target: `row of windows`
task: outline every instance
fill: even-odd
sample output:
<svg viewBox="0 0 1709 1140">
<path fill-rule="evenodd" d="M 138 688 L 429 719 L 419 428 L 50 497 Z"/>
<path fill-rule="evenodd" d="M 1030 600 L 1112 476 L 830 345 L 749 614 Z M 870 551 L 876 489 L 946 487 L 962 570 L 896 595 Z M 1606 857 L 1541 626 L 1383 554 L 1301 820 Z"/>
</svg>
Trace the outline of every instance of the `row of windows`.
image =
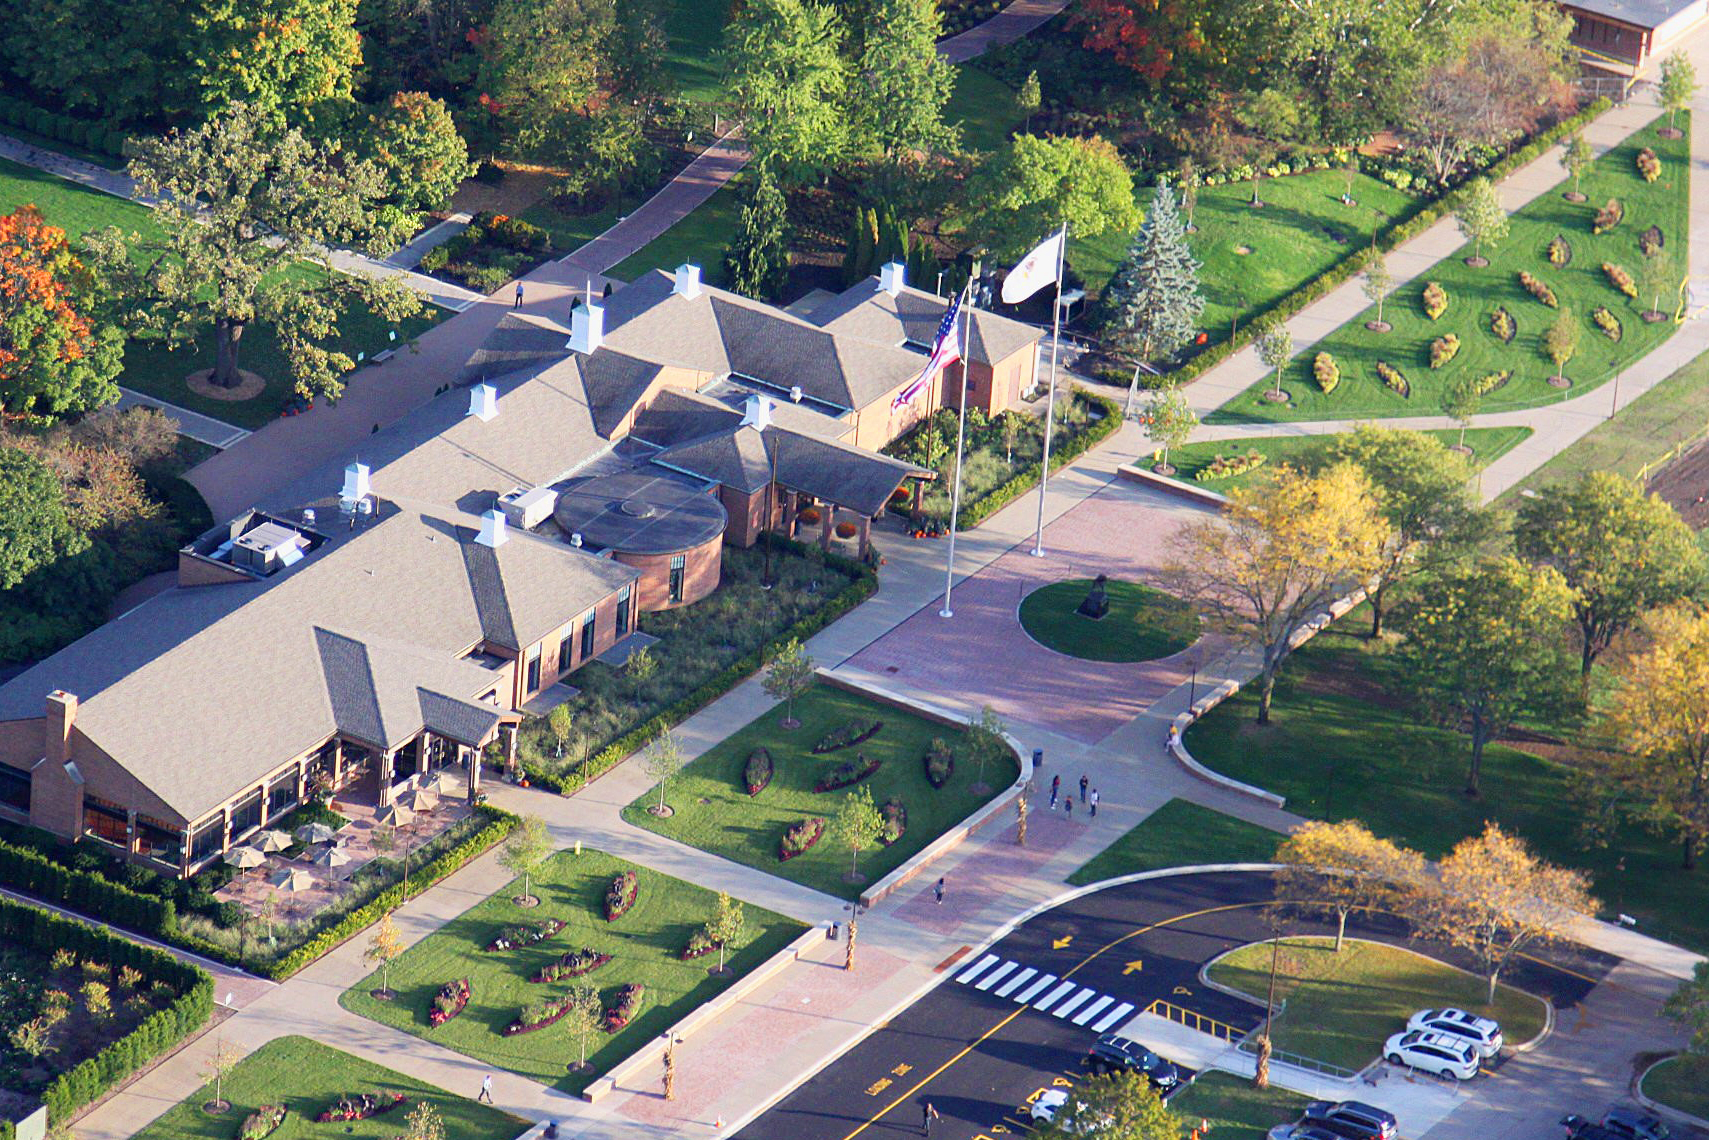
<svg viewBox="0 0 1709 1140">
<path fill-rule="evenodd" d="M 597 631 L 597 610 L 592 610 L 583 617 L 579 625 L 573 624 L 563 634 L 558 649 L 557 666 L 560 676 L 570 671 L 573 663 L 584 663 L 593 656 Z M 632 589 L 626 585 L 618 594 L 614 632 L 616 638 L 621 639 L 630 631 Z M 528 654 L 525 664 L 525 694 L 535 693 L 541 688 L 543 648 L 537 647 Z M 672 564 L 672 601 L 679 601 L 681 594 L 681 560 L 679 556 Z M 578 657 L 575 653 L 578 636 L 580 644 Z"/>
<path fill-rule="evenodd" d="M 31 779 L 29 772 L 0 763 L 0 803 L 24 813 L 28 813 L 30 809 Z"/>
</svg>

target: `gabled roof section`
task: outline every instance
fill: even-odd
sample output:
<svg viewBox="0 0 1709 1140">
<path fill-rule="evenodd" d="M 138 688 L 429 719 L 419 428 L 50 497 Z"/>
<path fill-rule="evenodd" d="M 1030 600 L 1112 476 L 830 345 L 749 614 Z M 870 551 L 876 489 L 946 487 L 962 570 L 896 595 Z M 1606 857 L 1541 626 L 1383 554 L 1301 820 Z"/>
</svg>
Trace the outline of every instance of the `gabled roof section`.
<svg viewBox="0 0 1709 1140">
<path fill-rule="evenodd" d="M 762 430 L 751 426 L 738 426 L 733 429 L 724 428 L 709 436 L 666 449 L 654 457 L 654 462 L 747 493 L 764 489 L 770 477 L 770 460 Z"/>
<path fill-rule="evenodd" d="M 625 417 L 633 410 L 663 369 L 662 365 L 604 349 L 578 359 L 586 401 L 592 411 L 595 429 L 606 439 L 612 438 Z"/>
<path fill-rule="evenodd" d="M 771 427 L 764 432 L 766 444 L 775 454 L 778 483 L 870 516 L 878 513 L 905 478 L 928 477 L 933 474 L 925 468 L 837 441 Z"/>
<path fill-rule="evenodd" d="M 539 363 L 557 361 L 567 355 L 568 330 L 555 323 L 535 315 L 512 311 L 505 314 L 464 366 L 455 384 L 461 386 L 491 380 Z"/>
<path fill-rule="evenodd" d="M 514 650 L 521 649 L 506 597 L 503 575 L 499 567 L 497 550 L 476 542 L 462 542 L 461 547 L 464 564 L 482 633 L 482 639 Z"/>
<path fill-rule="evenodd" d="M 418 688 L 421 721 L 425 729 L 471 747 L 479 747 L 501 720 L 497 709 Z"/>
<path fill-rule="evenodd" d="M 894 297 L 881 289 L 875 276 L 855 284 L 808 314 L 808 321 L 836 335 L 891 345 L 907 342 L 922 346 L 931 345 L 948 304 L 945 299 L 912 287 L 903 287 Z M 978 309 L 972 309 L 971 355 L 975 361 L 988 364 L 1000 361 L 1043 338 L 1043 331 L 1030 325 Z"/>
<path fill-rule="evenodd" d="M 718 384 L 711 391 L 691 392 L 681 388 L 669 387 L 660 390 L 634 422 L 631 437 L 657 447 L 666 448 L 703 438 L 718 430 L 731 428 L 743 419 L 742 404 L 751 392 L 731 384 Z M 790 430 L 836 438 L 848 433 L 854 425 L 768 394 L 773 401 L 771 416 L 774 423 Z"/>
</svg>

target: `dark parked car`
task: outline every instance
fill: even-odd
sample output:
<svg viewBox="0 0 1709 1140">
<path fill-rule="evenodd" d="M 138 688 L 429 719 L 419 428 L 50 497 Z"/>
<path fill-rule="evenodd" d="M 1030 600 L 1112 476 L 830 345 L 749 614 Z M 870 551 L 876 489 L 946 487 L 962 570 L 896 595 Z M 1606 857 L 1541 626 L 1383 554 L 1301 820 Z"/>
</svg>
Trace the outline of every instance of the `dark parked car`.
<svg viewBox="0 0 1709 1140">
<path fill-rule="evenodd" d="M 1324 1127 L 1349 1140 L 1392 1140 L 1397 1128 L 1397 1119 L 1392 1113 L 1367 1103 L 1356 1101 L 1318 1101 L 1309 1103 L 1304 1110 L 1303 1120 Z"/>
<path fill-rule="evenodd" d="M 1085 1066 L 1094 1072 L 1102 1074 L 1123 1071 L 1137 1071 L 1143 1073 L 1157 1089 L 1166 1090 L 1174 1088 L 1179 1082 L 1179 1074 L 1174 1064 L 1160 1057 L 1137 1042 L 1115 1033 L 1107 1033 L 1098 1038 L 1084 1060 Z"/>
<path fill-rule="evenodd" d="M 1593 1122 L 1576 1114 L 1570 1114 L 1561 1120 L 1561 1124 L 1566 1128 L 1566 1134 L 1569 1140 L 1630 1140 L 1629 1135 Z"/>
<path fill-rule="evenodd" d="M 1668 1125 L 1657 1117 L 1641 1108 L 1628 1106 L 1615 1106 L 1606 1112 L 1599 1126 L 1573 1113 L 1561 1121 L 1572 1140 L 1605 1140 L 1599 1133 L 1604 1133 L 1614 1140 L 1670 1140 L 1672 1134 Z"/>
</svg>

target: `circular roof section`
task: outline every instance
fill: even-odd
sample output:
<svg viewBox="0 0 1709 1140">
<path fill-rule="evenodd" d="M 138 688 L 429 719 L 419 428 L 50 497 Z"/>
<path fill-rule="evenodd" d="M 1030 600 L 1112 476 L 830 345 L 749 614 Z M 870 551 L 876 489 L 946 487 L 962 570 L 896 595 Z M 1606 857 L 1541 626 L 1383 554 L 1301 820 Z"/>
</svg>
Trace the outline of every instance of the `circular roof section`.
<svg viewBox="0 0 1709 1140">
<path fill-rule="evenodd" d="M 633 554 L 670 554 L 689 550 L 723 534 L 728 515 L 716 495 L 685 479 L 656 468 L 645 467 L 568 481 L 559 491 L 553 519 L 566 536 L 580 533 L 585 546 Z"/>
</svg>

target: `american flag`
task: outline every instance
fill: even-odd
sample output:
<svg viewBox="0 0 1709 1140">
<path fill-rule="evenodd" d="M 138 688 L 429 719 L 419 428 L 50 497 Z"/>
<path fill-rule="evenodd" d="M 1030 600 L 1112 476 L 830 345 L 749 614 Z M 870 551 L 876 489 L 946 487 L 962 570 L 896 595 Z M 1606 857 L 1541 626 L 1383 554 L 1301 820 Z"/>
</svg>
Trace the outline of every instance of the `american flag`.
<svg viewBox="0 0 1709 1140">
<path fill-rule="evenodd" d="M 957 294 L 950 303 L 936 333 L 928 360 L 921 374 L 900 391 L 892 401 L 891 410 L 895 411 L 911 403 L 942 370 L 961 359 L 961 352 L 956 324 L 963 295 Z"/>
</svg>

